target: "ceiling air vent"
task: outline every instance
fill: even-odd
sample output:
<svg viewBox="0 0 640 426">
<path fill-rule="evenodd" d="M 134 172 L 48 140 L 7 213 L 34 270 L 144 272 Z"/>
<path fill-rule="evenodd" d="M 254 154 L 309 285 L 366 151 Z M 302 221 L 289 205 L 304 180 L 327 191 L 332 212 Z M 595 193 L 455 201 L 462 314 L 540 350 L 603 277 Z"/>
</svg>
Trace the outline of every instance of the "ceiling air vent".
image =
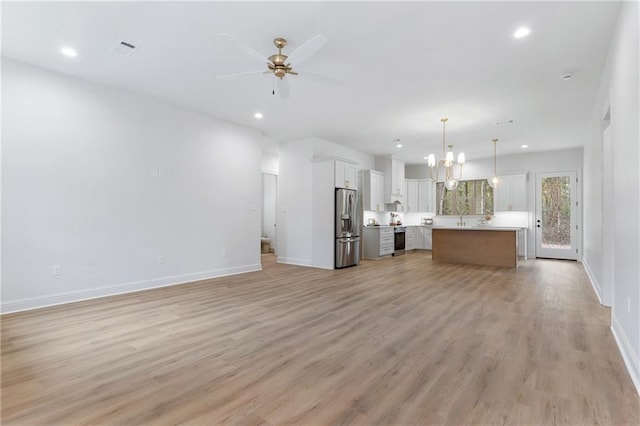
<svg viewBox="0 0 640 426">
<path fill-rule="evenodd" d="M 128 56 L 132 55 L 138 48 L 133 44 L 125 41 L 119 41 L 121 42 L 115 44 L 112 48 L 111 50 L 115 52 L 116 53 L 123 55 Z"/>
</svg>

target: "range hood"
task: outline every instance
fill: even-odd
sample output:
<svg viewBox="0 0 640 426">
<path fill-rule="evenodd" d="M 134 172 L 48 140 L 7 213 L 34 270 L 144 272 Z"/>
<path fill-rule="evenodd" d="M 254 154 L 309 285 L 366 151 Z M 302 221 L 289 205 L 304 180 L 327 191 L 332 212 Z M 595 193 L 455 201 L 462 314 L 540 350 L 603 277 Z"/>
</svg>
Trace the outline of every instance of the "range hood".
<svg viewBox="0 0 640 426">
<path fill-rule="evenodd" d="M 403 206 L 401 202 L 400 201 L 396 201 L 392 203 L 385 203 L 384 205 L 385 207 L 384 211 L 391 212 L 402 212 L 403 210 Z"/>
</svg>

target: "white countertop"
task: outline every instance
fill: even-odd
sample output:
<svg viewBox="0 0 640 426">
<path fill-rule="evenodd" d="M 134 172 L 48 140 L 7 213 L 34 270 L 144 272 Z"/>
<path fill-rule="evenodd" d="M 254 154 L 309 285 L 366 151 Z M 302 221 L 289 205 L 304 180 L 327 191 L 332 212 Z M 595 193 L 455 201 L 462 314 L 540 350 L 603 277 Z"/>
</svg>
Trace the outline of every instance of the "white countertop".
<svg viewBox="0 0 640 426">
<path fill-rule="evenodd" d="M 518 231 L 524 228 L 512 227 L 508 227 L 486 226 L 448 226 L 450 227 L 444 226 L 433 226 L 433 229 L 453 230 L 464 231 L 472 230 L 491 231 Z"/>
<path fill-rule="evenodd" d="M 434 226 L 430 225 L 407 225 L 404 224 L 400 225 L 365 225 L 364 228 L 387 228 L 406 227 L 427 227 L 431 228 Z"/>
</svg>

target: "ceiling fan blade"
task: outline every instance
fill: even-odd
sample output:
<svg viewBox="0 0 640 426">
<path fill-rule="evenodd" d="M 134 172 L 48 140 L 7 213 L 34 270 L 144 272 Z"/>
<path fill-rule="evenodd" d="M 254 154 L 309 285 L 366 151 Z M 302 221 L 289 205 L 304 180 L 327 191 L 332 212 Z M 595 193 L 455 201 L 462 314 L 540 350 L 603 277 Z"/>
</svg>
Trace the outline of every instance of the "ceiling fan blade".
<svg viewBox="0 0 640 426">
<path fill-rule="evenodd" d="M 246 76 L 259 74 L 263 74 L 265 72 L 262 70 L 258 70 L 256 71 L 252 71 L 237 73 L 218 76 L 216 77 L 219 79 L 223 80 L 230 79 L 234 79 L 234 78 Z"/>
<path fill-rule="evenodd" d="M 261 63 L 265 63 L 268 56 L 262 54 L 253 48 L 230 34 L 226 33 L 221 33 L 220 37 L 233 43 L 248 56 L 252 58 Z"/>
<path fill-rule="evenodd" d="M 280 98 L 284 100 L 289 98 L 290 94 L 290 87 L 288 81 L 289 80 L 285 77 L 286 78 L 282 79 L 277 78 L 277 82 L 276 82 L 278 93 L 280 97 Z"/>
<path fill-rule="evenodd" d="M 322 73 L 306 70 L 298 70 L 299 76 L 306 79 L 334 85 L 340 85 L 344 83 L 344 80 L 337 77 Z"/>
<path fill-rule="evenodd" d="M 293 66 L 297 66 L 301 64 L 310 58 L 328 42 L 327 38 L 321 35 L 316 35 L 307 41 L 297 48 L 289 55 L 288 60 Z"/>
</svg>

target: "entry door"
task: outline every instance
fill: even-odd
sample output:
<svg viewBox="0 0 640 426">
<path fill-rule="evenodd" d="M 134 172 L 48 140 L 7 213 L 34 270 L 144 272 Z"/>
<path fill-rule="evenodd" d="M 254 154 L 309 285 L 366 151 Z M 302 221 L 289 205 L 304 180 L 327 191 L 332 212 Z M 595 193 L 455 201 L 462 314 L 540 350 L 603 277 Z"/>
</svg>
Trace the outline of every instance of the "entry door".
<svg viewBox="0 0 640 426">
<path fill-rule="evenodd" d="M 576 201 L 576 171 L 571 172 L 543 173 L 537 174 L 536 187 L 536 257 L 577 260 Z"/>
</svg>

